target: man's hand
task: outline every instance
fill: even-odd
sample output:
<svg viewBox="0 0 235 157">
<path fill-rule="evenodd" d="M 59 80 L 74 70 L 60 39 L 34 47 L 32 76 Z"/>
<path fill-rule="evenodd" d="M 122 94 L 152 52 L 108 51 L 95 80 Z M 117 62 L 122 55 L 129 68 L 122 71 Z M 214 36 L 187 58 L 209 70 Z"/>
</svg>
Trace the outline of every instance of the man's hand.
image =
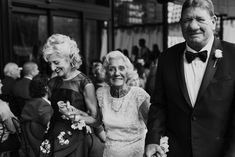
<svg viewBox="0 0 235 157">
<path fill-rule="evenodd" d="M 154 156 L 161 157 L 166 157 L 166 154 L 158 144 L 148 144 L 145 149 L 145 156 L 148 157 L 156 157 Z"/>
</svg>

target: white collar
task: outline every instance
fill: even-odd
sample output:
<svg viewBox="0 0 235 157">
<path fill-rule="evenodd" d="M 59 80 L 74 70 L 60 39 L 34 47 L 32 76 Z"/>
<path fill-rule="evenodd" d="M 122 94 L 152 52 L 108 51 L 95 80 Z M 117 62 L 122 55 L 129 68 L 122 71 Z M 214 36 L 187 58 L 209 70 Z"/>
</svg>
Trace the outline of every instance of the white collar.
<svg viewBox="0 0 235 157">
<path fill-rule="evenodd" d="M 43 97 L 41 98 L 43 99 L 48 103 L 51 105 L 51 103 L 47 98 Z"/>
<path fill-rule="evenodd" d="M 29 76 L 24 76 L 24 78 L 26 78 L 30 80 L 34 79 L 33 78 Z"/>
</svg>

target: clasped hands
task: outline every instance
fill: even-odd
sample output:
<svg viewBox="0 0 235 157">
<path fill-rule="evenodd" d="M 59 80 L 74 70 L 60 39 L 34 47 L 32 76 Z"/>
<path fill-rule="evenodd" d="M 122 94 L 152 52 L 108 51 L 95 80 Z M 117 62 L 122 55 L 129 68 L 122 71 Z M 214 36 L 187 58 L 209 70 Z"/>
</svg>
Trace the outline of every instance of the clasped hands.
<svg viewBox="0 0 235 157">
<path fill-rule="evenodd" d="M 79 122 L 81 119 L 82 121 L 82 117 L 87 116 L 89 115 L 85 112 L 78 109 L 71 105 L 69 101 L 65 102 L 63 101 L 59 101 L 58 103 L 57 101 L 58 108 L 59 106 L 59 111 L 65 116 L 65 120 L 66 118 L 71 120 L 73 122 Z"/>
</svg>

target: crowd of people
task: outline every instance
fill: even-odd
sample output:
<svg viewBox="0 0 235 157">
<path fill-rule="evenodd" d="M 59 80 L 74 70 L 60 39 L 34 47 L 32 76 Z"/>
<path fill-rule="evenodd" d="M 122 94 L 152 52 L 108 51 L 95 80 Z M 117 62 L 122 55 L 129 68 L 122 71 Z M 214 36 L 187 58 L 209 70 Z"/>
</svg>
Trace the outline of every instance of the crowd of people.
<svg viewBox="0 0 235 157">
<path fill-rule="evenodd" d="M 44 59 L 51 66 L 52 76 L 46 76 L 40 75 L 37 64 L 33 62 L 26 62 L 21 69 L 16 63 L 7 63 L 3 69 L 5 77 L 0 83 L 0 157 L 112 157 L 231 157 L 235 155 L 235 106 L 235 73 L 234 69 L 235 45 L 218 39 L 214 35 L 216 18 L 211 0 L 186 0 L 183 4 L 180 23 L 183 35 L 186 41 L 169 48 L 161 54 L 155 44 L 152 52 L 146 47 L 144 38 L 139 40 L 139 47 L 134 45 L 130 58 L 127 51 L 116 50 L 109 52 L 102 61 L 96 60 L 91 63 L 91 75 L 87 75 L 79 70 L 82 60 L 76 42 L 68 36 L 60 34 L 54 34 L 48 38 L 42 50 Z"/>
</svg>

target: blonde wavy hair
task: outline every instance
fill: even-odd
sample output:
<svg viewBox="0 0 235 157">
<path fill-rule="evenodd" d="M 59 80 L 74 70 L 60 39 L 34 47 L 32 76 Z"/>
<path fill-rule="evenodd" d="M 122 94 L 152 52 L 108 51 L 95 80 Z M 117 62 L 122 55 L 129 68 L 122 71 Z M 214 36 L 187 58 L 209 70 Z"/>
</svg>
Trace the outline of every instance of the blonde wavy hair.
<svg viewBox="0 0 235 157">
<path fill-rule="evenodd" d="M 51 55 L 57 55 L 62 58 L 65 57 L 69 59 L 71 64 L 71 67 L 77 69 L 81 66 L 82 62 L 82 61 L 81 57 L 79 53 L 80 51 L 78 47 L 76 42 L 68 36 L 60 34 L 53 34 L 53 35 L 49 37 L 43 47 L 43 58 L 47 63 Z"/>
</svg>

